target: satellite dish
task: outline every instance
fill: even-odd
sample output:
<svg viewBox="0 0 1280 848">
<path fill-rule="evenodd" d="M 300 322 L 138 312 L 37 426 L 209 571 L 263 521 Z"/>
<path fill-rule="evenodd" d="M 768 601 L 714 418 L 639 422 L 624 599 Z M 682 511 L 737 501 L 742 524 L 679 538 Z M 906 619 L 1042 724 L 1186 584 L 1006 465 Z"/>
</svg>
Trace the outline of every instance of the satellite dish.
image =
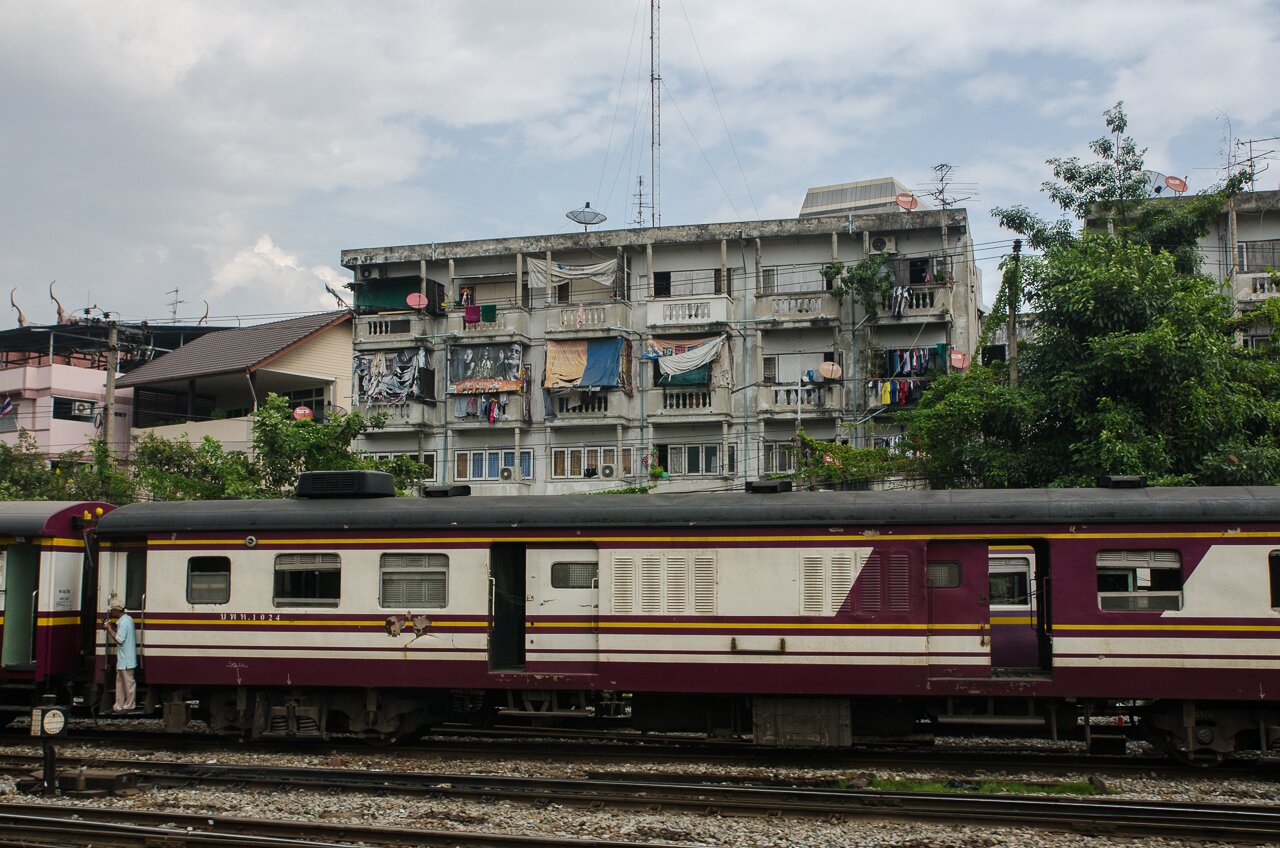
<svg viewBox="0 0 1280 848">
<path fill-rule="evenodd" d="M 584 226 L 584 233 L 590 225 L 597 225 L 604 222 L 607 218 L 604 214 L 592 209 L 589 202 L 586 202 L 584 208 L 571 211 L 565 214 L 568 219 Z"/>
<path fill-rule="evenodd" d="M 406 297 L 406 301 L 407 305 L 414 309 L 424 309 L 429 305 L 429 299 L 419 292 L 411 292 Z"/>
<path fill-rule="evenodd" d="M 1167 190 L 1167 186 L 1165 185 L 1166 175 L 1155 171 L 1147 170 L 1143 170 L 1143 176 L 1146 181 L 1146 188 L 1147 196 L 1152 197 L 1157 197 Z"/>
<path fill-rule="evenodd" d="M 1166 176 L 1164 180 L 1164 185 L 1169 189 L 1177 194 L 1181 194 L 1187 191 L 1188 186 L 1184 179 L 1174 176 Z"/>
<path fill-rule="evenodd" d="M 842 370 L 838 364 L 834 362 L 823 361 L 818 368 L 818 372 L 825 380 L 838 380 L 842 375 Z"/>
<path fill-rule="evenodd" d="M 896 204 L 904 210 L 909 211 L 916 209 L 919 204 L 918 199 L 913 194 L 904 192 L 897 195 L 895 199 Z"/>
</svg>

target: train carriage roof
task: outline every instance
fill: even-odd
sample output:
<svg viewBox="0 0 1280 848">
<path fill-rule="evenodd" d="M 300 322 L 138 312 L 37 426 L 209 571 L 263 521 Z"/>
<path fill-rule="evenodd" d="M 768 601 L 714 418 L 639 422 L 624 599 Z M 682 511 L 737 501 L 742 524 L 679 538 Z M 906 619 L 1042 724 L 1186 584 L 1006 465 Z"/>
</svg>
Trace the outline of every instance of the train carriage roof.
<svg viewBox="0 0 1280 848">
<path fill-rule="evenodd" d="M 123 506 L 103 518 L 98 526 L 102 535 L 136 535 L 150 532 L 506 528 L 694 527 L 891 525 L 1146 523 L 1280 523 L 1280 487 L 1224 487 L 1210 488 L 976 490 L 853 492 L 800 492 L 776 494 L 712 493 L 657 495 L 562 495 L 494 497 L 247 500 L 142 503 Z"/>
<path fill-rule="evenodd" d="M 11 536 L 38 536 L 65 535 L 80 531 L 72 529 L 72 519 L 81 516 L 85 510 L 92 512 L 99 508 L 108 511 L 112 509 L 110 505 L 98 502 L 64 501 L 0 501 L 0 535 Z"/>
</svg>

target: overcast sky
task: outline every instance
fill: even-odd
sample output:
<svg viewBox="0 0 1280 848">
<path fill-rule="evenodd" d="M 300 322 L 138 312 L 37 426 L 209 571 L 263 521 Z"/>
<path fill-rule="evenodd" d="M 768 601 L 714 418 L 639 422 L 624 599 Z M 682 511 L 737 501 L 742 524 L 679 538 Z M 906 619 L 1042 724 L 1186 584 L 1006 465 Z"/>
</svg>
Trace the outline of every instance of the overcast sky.
<svg viewBox="0 0 1280 848">
<path fill-rule="evenodd" d="M 92 304 L 128 320 L 169 319 L 176 289 L 178 319 L 220 323 L 251 322 L 334 307 L 323 286 L 351 279 L 338 263 L 341 249 L 569 231 L 564 213 L 589 201 L 620 228 L 635 218 L 635 176 L 648 176 L 648 0 L 408 2 L 172 0 L 6 0 L 0 33 L 4 201 L 0 206 L 0 272 L 30 322 L 54 321 L 49 282 L 69 312 Z M 954 2 L 875 3 L 846 0 L 664 0 L 661 31 L 663 93 L 661 218 L 663 225 L 794 217 L 809 186 L 888 176 L 924 188 L 943 161 L 978 195 L 965 203 L 988 277 L 1011 236 L 992 223 L 990 207 L 1020 203 L 1050 213 L 1040 189 L 1049 156 L 1087 155 L 1087 141 L 1104 133 L 1102 112 L 1121 99 L 1150 168 L 1187 178 L 1193 192 L 1220 180 L 1232 140 L 1280 136 L 1280 2 Z M 1257 187 L 1280 186 L 1280 153 Z M 3 328 L 16 326 L 17 314 L 5 302 Z"/>
</svg>

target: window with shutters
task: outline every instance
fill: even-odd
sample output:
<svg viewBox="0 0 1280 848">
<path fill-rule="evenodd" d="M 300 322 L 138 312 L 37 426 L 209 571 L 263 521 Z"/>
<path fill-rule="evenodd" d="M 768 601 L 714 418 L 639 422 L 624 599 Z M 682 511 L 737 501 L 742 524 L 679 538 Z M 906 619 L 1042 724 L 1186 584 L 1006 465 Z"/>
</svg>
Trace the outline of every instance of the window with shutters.
<svg viewBox="0 0 1280 848">
<path fill-rule="evenodd" d="M 413 553 L 384 553 L 380 559 L 381 584 L 380 591 L 380 607 L 404 610 L 442 608 L 448 606 L 448 557 L 443 554 Z"/>
<path fill-rule="evenodd" d="M 614 557 L 612 561 L 612 582 L 613 610 L 614 614 L 677 615 L 712 615 L 716 610 L 717 561 L 714 554 L 699 554 L 691 556 L 684 554 L 646 554 L 639 557 Z"/>
<path fill-rule="evenodd" d="M 552 564 L 551 573 L 551 584 L 553 588 L 568 589 L 590 589 L 595 587 L 598 574 L 598 565 L 594 562 L 557 562 Z"/>
<path fill-rule="evenodd" d="M 229 558 L 224 556 L 197 556 L 188 559 L 187 580 L 187 602 L 193 604 L 224 604 L 229 602 L 231 562 Z"/>
<path fill-rule="evenodd" d="M 878 553 L 873 553 L 868 556 L 861 572 L 858 591 L 855 595 L 855 611 L 859 613 L 871 614 L 880 612 L 882 606 L 883 582 L 883 567 L 882 556 Z"/>
<path fill-rule="evenodd" d="M 612 580 L 613 600 L 612 605 L 613 613 L 621 615 L 631 614 L 634 610 L 635 594 L 635 579 L 636 563 L 634 557 L 627 557 L 615 556 L 612 561 Z"/>
<path fill-rule="evenodd" d="M 1178 610 L 1182 608 L 1182 577 L 1180 555 L 1177 551 L 1161 550 L 1111 550 L 1098 552 L 1096 559 L 1098 603 L 1101 610 L 1114 611 Z"/>
<path fill-rule="evenodd" d="M 276 607 L 289 606 L 332 607 L 339 606 L 340 592 L 341 559 L 337 553 L 294 553 L 276 555 L 275 563 L 273 602 Z"/>
<path fill-rule="evenodd" d="M 845 604 L 857 576 L 859 559 L 864 555 L 856 551 L 843 551 L 827 553 L 810 553 L 801 556 L 801 611 L 804 616 L 828 616 L 838 614 Z"/>
</svg>

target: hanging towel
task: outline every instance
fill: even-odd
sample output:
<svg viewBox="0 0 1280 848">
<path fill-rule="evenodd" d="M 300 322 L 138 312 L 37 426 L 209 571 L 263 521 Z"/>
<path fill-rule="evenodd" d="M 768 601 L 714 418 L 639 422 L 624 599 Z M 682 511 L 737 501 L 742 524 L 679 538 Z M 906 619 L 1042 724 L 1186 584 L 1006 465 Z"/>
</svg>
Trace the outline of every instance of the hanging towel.
<svg viewBox="0 0 1280 848">
<path fill-rule="evenodd" d="M 478 323 L 481 319 L 481 307 L 474 304 L 465 305 L 464 312 L 464 323 L 469 324 Z"/>
<path fill-rule="evenodd" d="M 484 304 L 479 307 L 480 311 L 480 316 L 479 320 L 485 323 L 494 323 L 497 319 L 497 304 Z"/>
</svg>

